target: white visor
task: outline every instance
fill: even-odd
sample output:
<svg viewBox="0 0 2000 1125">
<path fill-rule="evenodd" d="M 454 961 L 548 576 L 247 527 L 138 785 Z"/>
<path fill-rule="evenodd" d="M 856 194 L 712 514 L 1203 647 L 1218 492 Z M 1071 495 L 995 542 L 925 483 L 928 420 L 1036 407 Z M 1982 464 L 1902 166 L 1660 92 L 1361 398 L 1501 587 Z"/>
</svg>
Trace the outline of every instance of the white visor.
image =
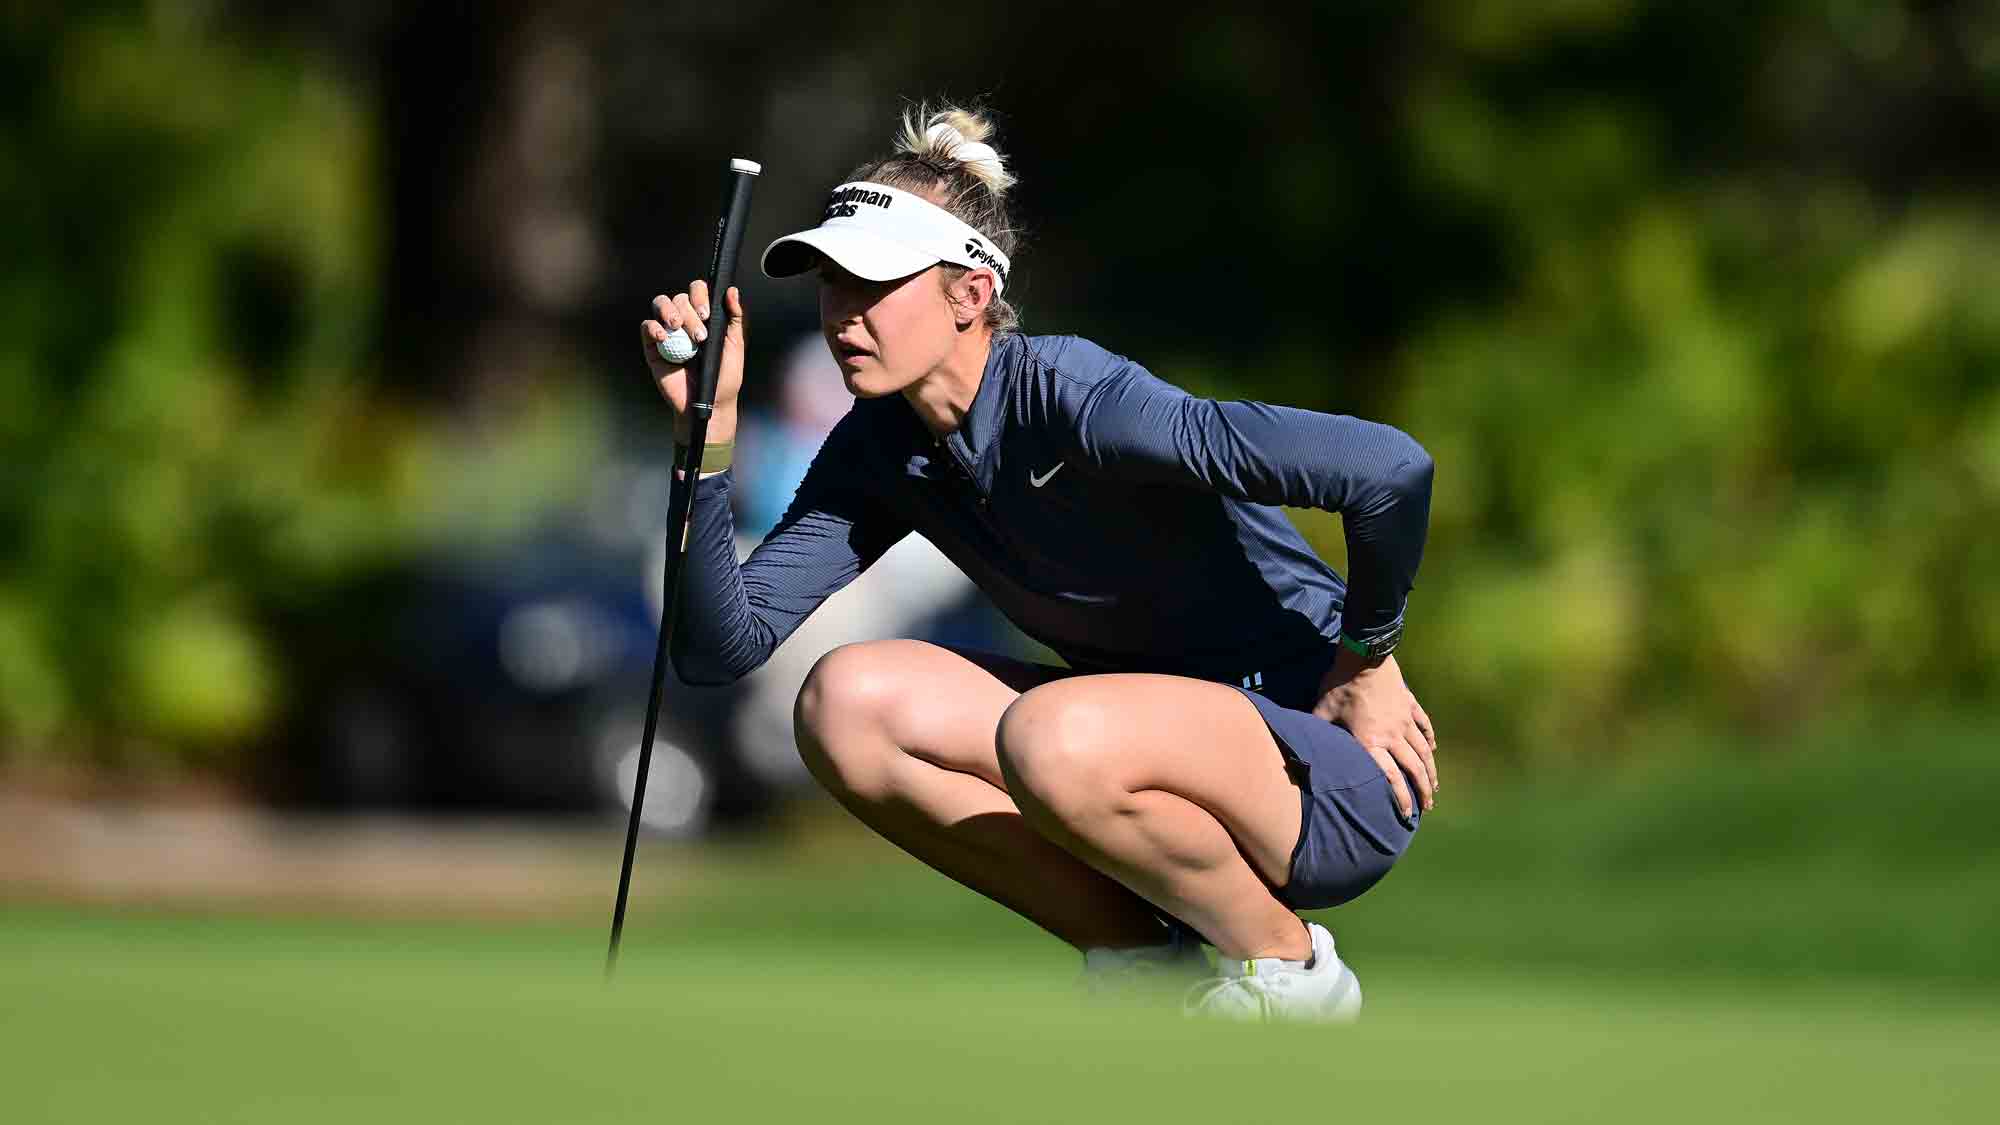
<svg viewBox="0 0 2000 1125">
<path fill-rule="evenodd" d="M 868 281 L 887 281 L 911 275 L 941 261 L 994 273 L 996 295 L 1004 289 L 1010 265 L 1008 257 L 976 230 L 943 209 L 911 193 L 878 183 L 850 182 L 833 189 L 820 226 L 775 240 L 763 253 L 763 273 L 777 279 L 812 271 L 823 254 L 849 273 Z"/>
</svg>

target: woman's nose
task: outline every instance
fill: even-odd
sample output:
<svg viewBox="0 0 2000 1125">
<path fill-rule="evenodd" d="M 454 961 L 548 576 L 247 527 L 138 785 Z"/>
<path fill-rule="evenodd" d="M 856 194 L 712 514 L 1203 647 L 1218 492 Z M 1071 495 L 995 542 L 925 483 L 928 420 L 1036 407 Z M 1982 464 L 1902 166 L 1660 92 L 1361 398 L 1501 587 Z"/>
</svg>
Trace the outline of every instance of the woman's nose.
<svg viewBox="0 0 2000 1125">
<path fill-rule="evenodd" d="M 830 287 L 825 287 L 820 294 L 820 309 L 823 322 L 830 326 L 842 324 L 853 318 L 853 306 L 851 300 Z"/>
</svg>

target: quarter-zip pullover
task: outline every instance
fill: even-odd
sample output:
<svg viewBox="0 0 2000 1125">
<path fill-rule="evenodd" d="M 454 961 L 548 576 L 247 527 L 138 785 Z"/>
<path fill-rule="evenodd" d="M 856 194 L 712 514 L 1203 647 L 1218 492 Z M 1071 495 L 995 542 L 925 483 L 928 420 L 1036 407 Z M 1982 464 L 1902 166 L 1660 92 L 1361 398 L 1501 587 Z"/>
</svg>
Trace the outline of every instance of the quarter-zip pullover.
<svg viewBox="0 0 2000 1125">
<path fill-rule="evenodd" d="M 1423 447 L 1395 428 L 1354 418 L 1254 402 L 1219 402 L 1192 395 L 1079 337 L 996 336 L 973 401 L 958 430 L 937 439 L 900 395 L 857 402 L 828 436 L 781 522 L 740 566 L 732 547 L 729 471 L 697 480 L 673 655 L 677 673 L 688 683 L 725 683 L 758 668 L 808 614 L 912 530 L 932 541 L 1020 628 L 1081 671 L 1159 671 L 1227 682 L 1325 649 L 1340 632 L 1364 642 L 1398 631 L 1425 543 L 1433 465 Z M 1279 509 L 1282 504 L 1341 513 L 1350 569 L 1348 583 L 1316 555 Z"/>
</svg>

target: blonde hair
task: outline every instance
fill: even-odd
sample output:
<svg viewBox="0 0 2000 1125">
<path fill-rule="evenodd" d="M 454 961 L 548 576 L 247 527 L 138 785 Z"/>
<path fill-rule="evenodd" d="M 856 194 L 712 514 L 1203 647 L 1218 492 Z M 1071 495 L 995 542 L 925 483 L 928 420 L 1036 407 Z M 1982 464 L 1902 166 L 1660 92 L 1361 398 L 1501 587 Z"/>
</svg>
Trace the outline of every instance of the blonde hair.
<svg viewBox="0 0 2000 1125">
<path fill-rule="evenodd" d="M 858 166 L 847 179 L 885 184 L 920 195 L 967 223 L 1012 259 L 1019 243 L 1019 231 L 1010 223 L 1005 195 L 1016 181 L 1006 167 L 1004 157 L 987 142 L 995 128 L 983 110 L 944 103 L 935 106 L 926 102 L 905 109 L 894 155 Z M 995 334 L 1018 329 L 1019 311 L 1004 297 L 996 294 L 985 310 L 985 323 Z M 947 284 L 968 272 L 967 267 L 944 263 Z"/>
</svg>

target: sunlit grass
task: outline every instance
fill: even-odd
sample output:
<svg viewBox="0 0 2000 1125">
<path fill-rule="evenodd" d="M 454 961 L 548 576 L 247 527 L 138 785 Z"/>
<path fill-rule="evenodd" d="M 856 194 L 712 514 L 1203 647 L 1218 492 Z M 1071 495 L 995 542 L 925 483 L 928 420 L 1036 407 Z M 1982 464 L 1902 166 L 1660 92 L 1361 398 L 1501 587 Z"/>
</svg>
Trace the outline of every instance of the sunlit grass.
<svg viewBox="0 0 2000 1125">
<path fill-rule="evenodd" d="M 1376 952 L 1354 953 L 1370 998 L 1366 1021 L 1353 1029 L 1269 1029 L 1187 1024 L 1166 1001 L 1153 1008 L 1093 1008 L 1070 987 L 1075 961 L 1029 931 L 1004 929 L 982 943 L 873 942 L 774 911 L 766 928 L 735 941 L 663 936 L 665 917 L 636 932 L 614 981 L 601 977 L 599 931 L 574 924 L 475 925 L 150 916 L 17 910 L 0 927 L 0 1046 L 7 1061 L 7 1119 L 26 1122 L 765 1121 L 1282 1120 L 1302 1114 L 1468 1114 L 1479 1120 L 1565 1121 L 1977 1119 L 2000 1098 L 2000 1013 L 1990 1001 L 1872 985 L 1760 985 L 1689 970 L 1677 976 L 1504 971 Z"/>
<path fill-rule="evenodd" d="M 511 922 L 314 918 L 310 901 L 179 912 L 15 905 L 0 914 L 0 1122 L 764 1121 L 1292 1121 L 1357 1115 L 1532 1122 L 1985 1120 L 2000 1099 L 2000 895 L 1994 895 L 1993 822 L 1976 814 L 1995 767 L 1970 741 L 1930 756 L 1934 785 L 1896 788 L 1867 750 L 1716 771 L 1700 762 L 1451 788 L 1405 865 L 1357 904 L 1326 914 L 1368 994 L 1365 1021 L 1351 1029 L 1266 1029 L 1187 1024 L 1167 1001 L 1151 1009 L 1091 1007 L 1074 992 L 1075 955 L 1019 919 L 916 865 L 830 810 L 789 819 L 779 832 L 735 843 L 647 846 L 621 973 L 608 985 L 600 974 L 604 918 L 594 915 Z M 616 875 L 616 836 L 606 833 L 600 871 L 606 911 Z"/>
</svg>

